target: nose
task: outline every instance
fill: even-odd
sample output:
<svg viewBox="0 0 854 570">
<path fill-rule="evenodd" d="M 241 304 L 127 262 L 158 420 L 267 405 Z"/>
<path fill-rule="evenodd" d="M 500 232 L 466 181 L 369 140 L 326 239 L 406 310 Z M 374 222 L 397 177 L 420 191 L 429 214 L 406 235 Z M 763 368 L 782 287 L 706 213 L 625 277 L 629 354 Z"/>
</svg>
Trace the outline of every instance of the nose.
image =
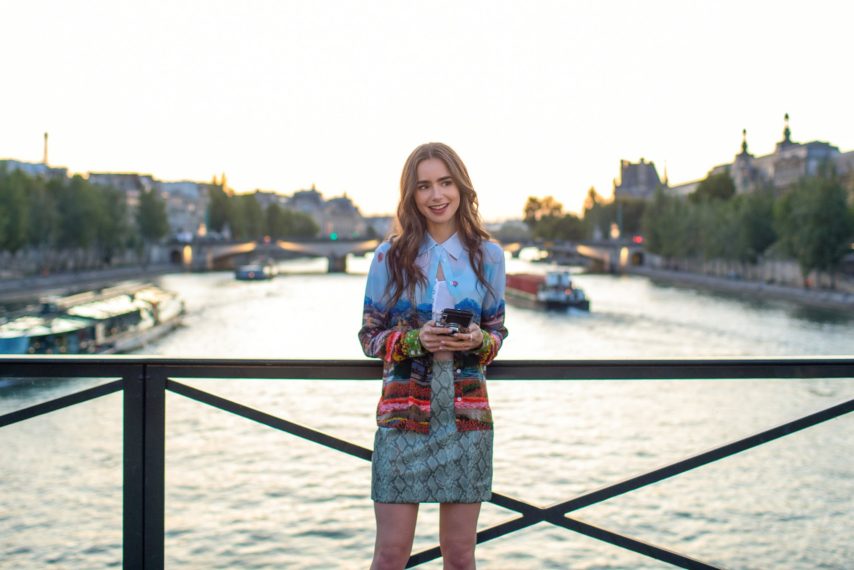
<svg viewBox="0 0 854 570">
<path fill-rule="evenodd" d="M 438 184 L 433 184 L 431 187 L 430 197 L 434 199 L 442 197 L 441 188 L 442 187 Z"/>
</svg>

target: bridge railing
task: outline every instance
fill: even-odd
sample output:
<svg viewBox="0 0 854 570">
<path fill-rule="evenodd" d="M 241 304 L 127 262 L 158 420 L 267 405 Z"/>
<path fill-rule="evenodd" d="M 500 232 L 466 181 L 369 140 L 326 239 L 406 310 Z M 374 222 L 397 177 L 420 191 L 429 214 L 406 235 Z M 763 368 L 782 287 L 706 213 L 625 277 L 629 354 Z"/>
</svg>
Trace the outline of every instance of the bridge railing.
<svg viewBox="0 0 854 570">
<path fill-rule="evenodd" d="M 260 411 L 180 382 L 179 379 L 212 378 L 231 380 L 250 379 L 377 380 L 381 374 L 379 362 L 360 360 L 319 361 L 315 360 L 272 361 L 268 360 L 186 359 L 148 357 L 0 357 L 0 379 L 41 377 L 60 378 L 98 377 L 118 379 L 0 416 L 0 428 L 117 392 L 123 392 L 123 556 L 124 568 L 162 569 L 164 565 L 166 391 L 171 392 L 367 461 L 372 450 Z M 716 568 L 712 564 L 573 518 L 572 512 L 708 464 L 854 411 L 854 398 L 838 404 L 645 473 L 639 474 L 547 507 L 537 506 L 494 491 L 491 503 L 519 513 L 517 517 L 477 532 L 479 544 L 544 522 L 683 568 Z M 644 380 L 854 378 L 854 358 L 816 358 L 707 360 L 499 361 L 488 368 L 491 380 Z M 438 546 L 412 555 L 408 568 L 441 557 Z"/>
</svg>

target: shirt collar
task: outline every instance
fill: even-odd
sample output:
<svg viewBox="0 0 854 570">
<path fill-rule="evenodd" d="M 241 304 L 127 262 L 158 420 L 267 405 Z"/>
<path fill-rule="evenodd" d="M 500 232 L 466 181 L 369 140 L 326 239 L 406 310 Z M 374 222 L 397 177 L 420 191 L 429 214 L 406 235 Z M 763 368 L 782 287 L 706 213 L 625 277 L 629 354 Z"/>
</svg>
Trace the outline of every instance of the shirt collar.
<svg viewBox="0 0 854 570">
<path fill-rule="evenodd" d="M 458 260 L 464 249 L 464 248 L 457 231 L 452 236 L 440 244 L 435 241 L 429 233 L 425 233 L 425 239 L 420 249 L 420 255 L 427 252 L 434 247 L 442 247 L 454 260 Z"/>
</svg>

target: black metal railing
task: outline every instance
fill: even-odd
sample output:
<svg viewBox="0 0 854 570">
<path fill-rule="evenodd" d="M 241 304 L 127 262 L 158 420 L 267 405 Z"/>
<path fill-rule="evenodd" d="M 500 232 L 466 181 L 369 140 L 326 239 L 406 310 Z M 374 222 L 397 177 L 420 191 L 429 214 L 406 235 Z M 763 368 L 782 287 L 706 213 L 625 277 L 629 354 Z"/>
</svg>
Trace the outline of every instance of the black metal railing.
<svg viewBox="0 0 854 570">
<path fill-rule="evenodd" d="M 176 379 L 248 379 L 377 380 L 381 374 L 379 362 L 360 360 L 329 361 L 201 360 L 148 357 L 0 357 L 0 379 L 36 377 L 65 378 L 93 377 L 118 379 L 105 384 L 0 416 L 0 428 L 123 390 L 123 560 L 125 568 L 161 569 L 164 565 L 165 429 L 165 398 L 166 390 L 367 461 L 371 459 L 371 450 L 182 383 Z M 522 515 L 478 532 L 479 544 L 544 521 L 682 568 L 716 568 L 712 564 L 570 517 L 569 513 L 680 474 L 854 411 L 854 398 L 766 430 L 547 507 L 541 507 L 495 492 L 490 502 Z M 567 361 L 498 361 L 488 368 L 490 380 L 645 380 L 854 378 L 854 358 L 818 358 Z M 407 568 L 441 557 L 438 546 L 412 555 Z"/>
</svg>

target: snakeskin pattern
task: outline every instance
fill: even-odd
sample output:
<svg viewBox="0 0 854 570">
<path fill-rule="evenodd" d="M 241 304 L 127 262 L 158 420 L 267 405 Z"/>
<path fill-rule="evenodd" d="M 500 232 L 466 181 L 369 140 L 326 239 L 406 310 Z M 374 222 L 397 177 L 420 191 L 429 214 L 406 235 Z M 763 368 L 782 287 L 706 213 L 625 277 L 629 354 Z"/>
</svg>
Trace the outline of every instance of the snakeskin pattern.
<svg viewBox="0 0 854 570">
<path fill-rule="evenodd" d="M 493 441 L 493 430 L 456 431 L 454 412 L 453 362 L 433 362 L 430 432 L 426 434 L 381 427 L 376 431 L 372 464 L 372 500 L 384 503 L 470 503 L 486 501 L 491 497 Z"/>
</svg>

